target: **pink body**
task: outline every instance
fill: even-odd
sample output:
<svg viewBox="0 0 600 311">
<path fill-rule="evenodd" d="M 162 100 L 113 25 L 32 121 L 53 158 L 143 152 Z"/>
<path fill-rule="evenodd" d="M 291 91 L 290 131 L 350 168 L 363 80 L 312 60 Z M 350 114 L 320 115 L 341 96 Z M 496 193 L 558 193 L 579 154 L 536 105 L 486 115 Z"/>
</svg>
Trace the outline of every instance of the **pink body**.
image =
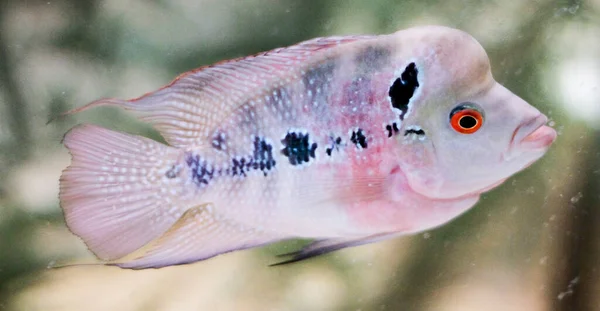
<svg viewBox="0 0 600 311">
<path fill-rule="evenodd" d="M 68 225 L 104 261 L 124 267 L 143 268 L 193 262 L 226 252 L 296 237 L 314 238 L 319 240 L 299 253 L 296 260 L 342 248 L 432 228 L 451 220 L 474 205 L 482 192 L 489 190 L 542 156 L 557 134 L 545 125 L 546 117 L 493 80 L 485 52 L 471 36 L 453 29 L 433 26 L 414 28 L 388 35 L 321 38 L 250 57 L 225 62 L 186 73 L 166 87 L 133 100 L 100 100 L 72 112 L 103 105 L 116 105 L 132 111 L 159 130 L 171 146 L 165 146 L 151 140 L 87 125 L 76 127 L 64 139 L 74 158 L 61 179 L 61 201 Z M 465 103 L 485 116 L 480 131 L 467 135 L 458 133 L 449 125 L 452 109 Z"/>
</svg>

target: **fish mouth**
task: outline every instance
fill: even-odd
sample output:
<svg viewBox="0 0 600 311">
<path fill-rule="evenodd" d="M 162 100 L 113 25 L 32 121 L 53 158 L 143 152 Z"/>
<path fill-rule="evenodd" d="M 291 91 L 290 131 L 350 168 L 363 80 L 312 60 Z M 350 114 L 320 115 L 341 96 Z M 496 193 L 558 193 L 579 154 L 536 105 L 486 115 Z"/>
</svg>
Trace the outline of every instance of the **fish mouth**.
<svg viewBox="0 0 600 311">
<path fill-rule="evenodd" d="M 512 137 L 511 144 L 512 147 L 516 147 L 522 150 L 527 150 L 536 151 L 547 148 L 555 141 L 557 134 L 554 129 L 546 125 L 548 118 L 542 114 L 539 115 L 520 125 L 515 131 Z"/>
</svg>

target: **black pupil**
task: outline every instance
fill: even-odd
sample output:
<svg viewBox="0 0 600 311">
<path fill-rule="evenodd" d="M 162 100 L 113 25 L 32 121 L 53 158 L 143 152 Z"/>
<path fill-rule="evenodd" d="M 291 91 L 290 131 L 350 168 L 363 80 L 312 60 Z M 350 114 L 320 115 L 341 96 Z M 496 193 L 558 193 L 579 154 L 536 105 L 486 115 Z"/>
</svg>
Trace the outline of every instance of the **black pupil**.
<svg viewBox="0 0 600 311">
<path fill-rule="evenodd" d="M 461 119 L 459 121 L 459 125 L 463 128 L 470 129 L 476 126 L 477 125 L 477 121 L 473 116 L 468 115 L 461 117 Z"/>
</svg>

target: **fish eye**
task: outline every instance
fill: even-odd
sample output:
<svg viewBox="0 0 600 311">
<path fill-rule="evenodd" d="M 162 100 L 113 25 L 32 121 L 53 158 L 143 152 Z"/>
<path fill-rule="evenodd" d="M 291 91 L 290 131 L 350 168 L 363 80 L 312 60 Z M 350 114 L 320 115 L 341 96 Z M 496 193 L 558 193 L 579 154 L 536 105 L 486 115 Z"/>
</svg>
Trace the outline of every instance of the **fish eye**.
<svg viewBox="0 0 600 311">
<path fill-rule="evenodd" d="M 462 134 L 471 134 L 476 132 L 480 129 L 483 124 L 484 118 L 483 114 L 479 108 L 475 104 L 471 103 L 462 103 L 453 109 L 450 114 L 450 124 L 455 131 Z"/>
</svg>

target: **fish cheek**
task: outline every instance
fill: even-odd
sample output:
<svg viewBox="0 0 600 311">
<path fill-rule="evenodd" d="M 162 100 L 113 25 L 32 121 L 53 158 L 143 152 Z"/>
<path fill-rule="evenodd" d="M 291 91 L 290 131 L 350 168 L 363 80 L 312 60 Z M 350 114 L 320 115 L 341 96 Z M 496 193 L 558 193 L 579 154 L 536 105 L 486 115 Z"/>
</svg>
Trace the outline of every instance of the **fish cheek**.
<svg viewBox="0 0 600 311">
<path fill-rule="evenodd" d="M 440 162 L 437 157 L 438 155 L 435 146 L 430 138 L 423 140 L 413 139 L 404 137 L 399 139 L 400 148 L 397 154 L 401 170 L 405 175 L 408 183 L 413 190 L 424 195 L 434 193 L 438 190 L 442 183 L 440 167 Z"/>
</svg>

